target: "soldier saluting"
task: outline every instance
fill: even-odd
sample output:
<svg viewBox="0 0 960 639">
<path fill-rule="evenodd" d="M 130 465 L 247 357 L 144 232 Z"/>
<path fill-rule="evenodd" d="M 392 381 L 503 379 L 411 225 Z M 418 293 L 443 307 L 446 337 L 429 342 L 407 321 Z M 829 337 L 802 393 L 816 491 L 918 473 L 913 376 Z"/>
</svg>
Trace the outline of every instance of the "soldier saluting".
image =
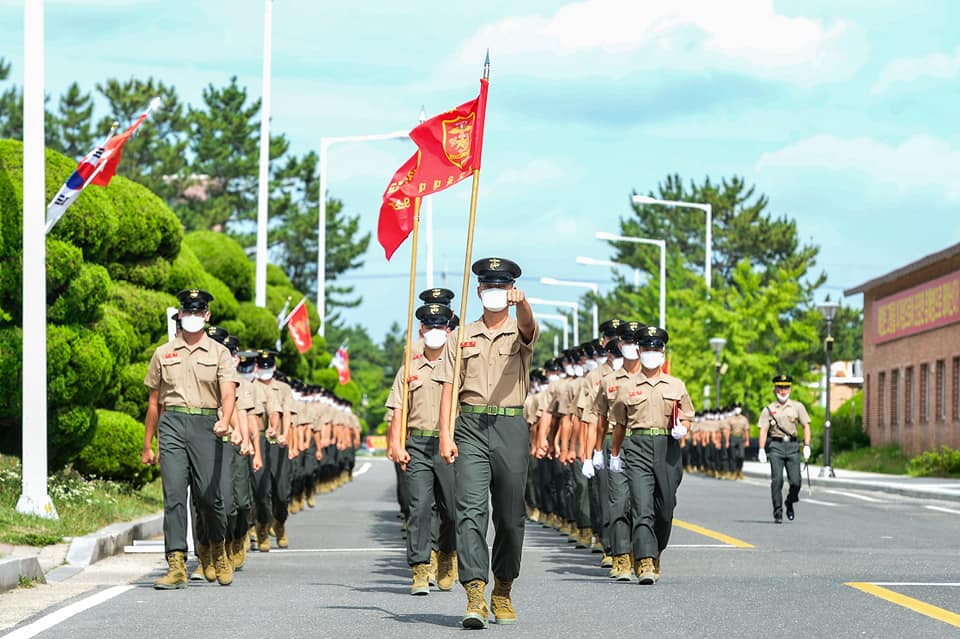
<svg viewBox="0 0 960 639">
<path fill-rule="evenodd" d="M 772 378 L 776 401 L 763 408 L 759 420 L 759 449 L 758 458 L 761 463 L 769 461 L 771 468 L 771 491 L 774 521 L 778 524 L 782 523 L 783 501 L 782 489 L 783 483 L 783 471 L 786 470 L 789 487 L 786 503 L 786 516 L 791 521 L 795 518 L 794 503 L 798 502 L 801 487 L 800 458 L 801 450 L 798 438 L 798 424 L 803 427 L 803 443 L 802 454 L 805 462 L 810 456 L 810 418 L 803 404 L 789 398 L 792 385 L 792 376 L 781 374 Z M 769 455 L 766 449 L 769 442 Z"/>
</svg>

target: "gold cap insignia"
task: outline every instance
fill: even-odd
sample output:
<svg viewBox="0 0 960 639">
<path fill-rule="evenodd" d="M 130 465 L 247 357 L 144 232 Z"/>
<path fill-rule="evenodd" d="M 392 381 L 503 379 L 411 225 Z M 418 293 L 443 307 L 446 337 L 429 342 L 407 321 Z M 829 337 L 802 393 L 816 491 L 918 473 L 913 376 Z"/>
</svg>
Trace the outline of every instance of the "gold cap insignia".
<svg viewBox="0 0 960 639">
<path fill-rule="evenodd" d="M 489 261 L 489 268 L 493 270 L 498 270 L 500 267 L 501 263 L 499 259 L 497 258 L 491 258 Z"/>
</svg>

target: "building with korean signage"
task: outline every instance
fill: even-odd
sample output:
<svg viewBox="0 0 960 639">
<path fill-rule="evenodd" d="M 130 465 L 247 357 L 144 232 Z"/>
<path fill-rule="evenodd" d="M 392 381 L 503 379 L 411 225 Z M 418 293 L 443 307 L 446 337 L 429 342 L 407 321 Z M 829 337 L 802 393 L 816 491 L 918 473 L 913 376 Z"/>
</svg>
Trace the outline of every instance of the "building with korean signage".
<svg viewBox="0 0 960 639">
<path fill-rule="evenodd" d="M 913 455 L 945 445 L 960 449 L 960 243 L 948 248 L 845 291 L 845 295 L 863 294 L 864 326 L 863 342 L 864 426 L 873 446 L 898 443 L 906 454 Z"/>
</svg>

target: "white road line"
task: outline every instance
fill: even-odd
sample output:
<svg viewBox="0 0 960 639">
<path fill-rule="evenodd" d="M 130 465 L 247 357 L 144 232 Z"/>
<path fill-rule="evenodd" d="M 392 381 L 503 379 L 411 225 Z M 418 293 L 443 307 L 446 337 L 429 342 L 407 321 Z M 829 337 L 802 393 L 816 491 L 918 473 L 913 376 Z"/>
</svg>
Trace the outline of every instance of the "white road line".
<svg viewBox="0 0 960 639">
<path fill-rule="evenodd" d="M 370 462 L 364 462 L 360 467 L 353 472 L 353 477 L 356 477 L 360 475 L 364 474 L 370 470 L 371 466 Z"/>
<path fill-rule="evenodd" d="M 368 548 L 334 548 L 312 549 L 271 549 L 269 554 L 300 553 L 362 553 L 373 554 L 380 553 L 384 554 L 401 553 L 406 552 L 406 548 L 379 548 L 372 547 Z M 252 552 L 247 555 L 248 558 L 256 556 L 261 553 Z"/>
<path fill-rule="evenodd" d="M 800 503 L 806 503 L 834 507 L 841 505 L 834 502 L 823 501 L 807 498 L 802 498 Z"/>
<path fill-rule="evenodd" d="M 885 500 L 849 492 L 832 489 L 828 489 L 823 492 L 840 495 L 875 503 L 889 503 Z"/>
<path fill-rule="evenodd" d="M 928 505 L 927 504 L 926 508 L 932 510 L 953 514 L 957 514 L 960 515 L 960 510 L 952 509 L 943 507 Z"/>
<path fill-rule="evenodd" d="M 867 582 L 877 586 L 892 586 L 896 587 L 901 586 L 936 587 L 960 587 L 960 582 L 946 582 L 948 583 L 940 582 Z"/>
<path fill-rule="evenodd" d="M 95 606 L 101 604 L 135 587 L 131 585 L 111 587 L 49 614 L 32 623 L 22 627 L 10 633 L 3 635 L 2 639 L 28 639 L 64 621 L 77 614 Z"/>
</svg>

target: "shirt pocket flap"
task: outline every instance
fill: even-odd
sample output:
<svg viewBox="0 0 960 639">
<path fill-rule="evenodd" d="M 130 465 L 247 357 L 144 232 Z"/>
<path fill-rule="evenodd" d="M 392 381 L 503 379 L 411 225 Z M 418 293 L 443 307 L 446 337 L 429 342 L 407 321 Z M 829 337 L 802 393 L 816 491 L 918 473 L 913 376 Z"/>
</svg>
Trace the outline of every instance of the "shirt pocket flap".
<svg viewBox="0 0 960 639">
<path fill-rule="evenodd" d="M 517 340 L 510 341 L 505 341 L 498 346 L 498 353 L 501 355 L 514 355 L 518 353 L 520 349 L 520 342 Z"/>
<path fill-rule="evenodd" d="M 681 400 L 681 393 L 676 391 L 665 391 L 662 396 L 663 409 L 665 415 L 672 415 L 674 408 Z"/>
</svg>

